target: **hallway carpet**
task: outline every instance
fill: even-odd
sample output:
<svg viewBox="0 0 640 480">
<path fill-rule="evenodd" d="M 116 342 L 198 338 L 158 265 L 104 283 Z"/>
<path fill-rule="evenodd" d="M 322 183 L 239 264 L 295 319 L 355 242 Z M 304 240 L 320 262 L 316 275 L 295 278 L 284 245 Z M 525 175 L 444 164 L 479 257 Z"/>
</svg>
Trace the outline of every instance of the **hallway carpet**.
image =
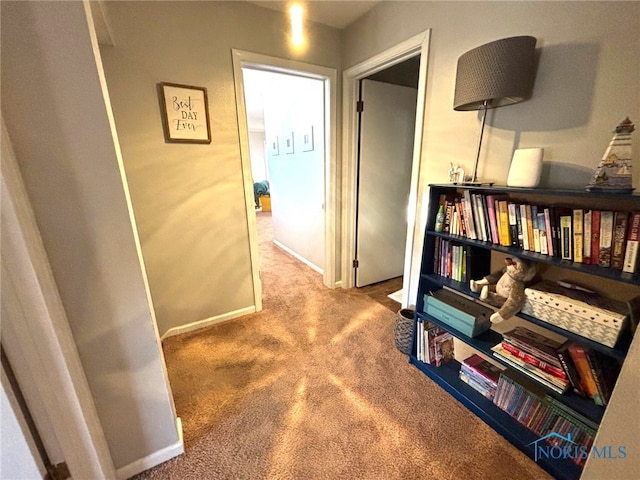
<svg viewBox="0 0 640 480">
<path fill-rule="evenodd" d="M 320 275 L 271 244 L 267 213 L 260 213 L 260 247 L 264 293 L 264 311 L 252 315 L 164 340 L 164 349 L 176 406 L 184 428 L 186 453 L 137 476 L 141 479 L 480 479 L 496 478 L 539 479 L 550 478 L 535 464 L 407 362 L 407 358 L 395 348 L 393 338 L 395 313 L 357 290 L 329 290 L 322 285 Z"/>
</svg>

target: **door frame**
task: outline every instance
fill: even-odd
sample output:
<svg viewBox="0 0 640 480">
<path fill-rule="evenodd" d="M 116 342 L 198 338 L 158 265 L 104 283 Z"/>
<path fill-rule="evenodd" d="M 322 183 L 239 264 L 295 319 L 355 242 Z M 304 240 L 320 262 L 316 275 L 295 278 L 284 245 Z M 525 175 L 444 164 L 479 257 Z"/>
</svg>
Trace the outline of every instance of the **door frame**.
<svg viewBox="0 0 640 480">
<path fill-rule="evenodd" d="M 48 416 L 68 467 L 74 478 L 116 478 L 116 472 L 66 315 L 23 182 L 4 120 L 0 118 L 2 139 L 1 143 L 2 237 L 1 257 L 3 284 L 2 288 L 7 317 L 3 320 L 10 323 L 15 347 L 22 350 L 39 396 Z"/>
<path fill-rule="evenodd" d="M 262 311 L 262 288 L 259 263 L 256 215 L 255 210 L 245 100 L 242 68 L 249 68 L 271 72 L 291 74 L 323 81 L 325 96 L 324 147 L 325 151 L 324 170 L 324 253 L 323 284 L 330 288 L 336 288 L 336 228 L 337 208 L 336 204 L 337 170 L 337 141 L 336 137 L 337 101 L 337 73 L 335 69 L 236 49 L 232 49 L 232 55 L 242 170 L 248 231 L 249 235 L 250 255 L 255 305 L 256 311 Z"/>
<path fill-rule="evenodd" d="M 356 103 L 358 99 L 358 85 L 360 80 L 412 57 L 420 55 L 416 116 L 411 179 L 407 216 L 407 235 L 404 266 L 402 306 L 406 308 L 409 304 L 410 293 L 417 280 L 412 273 L 412 257 L 416 235 L 417 220 L 421 217 L 422 202 L 418 195 L 420 184 L 420 172 L 425 106 L 428 57 L 431 30 L 429 29 L 387 50 L 344 71 L 343 76 L 343 140 L 342 159 L 343 163 L 342 174 L 342 211 L 341 274 L 343 288 L 351 288 L 355 286 L 353 271 L 353 261 L 355 257 L 355 249 L 357 205 L 357 166 L 358 122 Z"/>
</svg>

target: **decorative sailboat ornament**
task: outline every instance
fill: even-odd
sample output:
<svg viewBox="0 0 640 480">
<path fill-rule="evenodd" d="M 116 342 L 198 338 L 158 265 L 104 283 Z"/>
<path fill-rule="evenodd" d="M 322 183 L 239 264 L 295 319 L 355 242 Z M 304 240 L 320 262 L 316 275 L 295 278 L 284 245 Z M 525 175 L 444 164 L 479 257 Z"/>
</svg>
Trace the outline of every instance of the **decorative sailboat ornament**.
<svg viewBox="0 0 640 480">
<path fill-rule="evenodd" d="M 632 186 L 632 147 L 631 134 L 635 129 L 633 122 L 627 116 L 616 128 L 612 139 L 605 153 L 595 171 L 589 184 L 586 188 L 589 191 L 601 191 L 613 193 L 631 193 L 634 189 Z"/>
</svg>

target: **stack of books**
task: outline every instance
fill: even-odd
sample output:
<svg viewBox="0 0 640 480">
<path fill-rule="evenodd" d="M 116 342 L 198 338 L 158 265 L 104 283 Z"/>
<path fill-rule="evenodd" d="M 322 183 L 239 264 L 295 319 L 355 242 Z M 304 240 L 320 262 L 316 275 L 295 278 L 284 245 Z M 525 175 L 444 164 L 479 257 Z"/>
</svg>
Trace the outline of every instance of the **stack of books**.
<svg viewBox="0 0 640 480">
<path fill-rule="evenodd" d="M 459 378 L 487 398 L 493 401 L 495 394 L 502 369 L 484 359 L 478 355 L 475 354 L 463 361 L 459 375 Z"/>
<path fill-rule="evenodd" d="M 557 393 L 561 394 L 568 389 L 570 382 L 560 360 L 558 353 L 565 343 L 566 338 L 559 341 L 535 332 L 524 327 L 520 326 L 503 334 L 503 342 L 492 348 L 494 356 L 513 368 Z"/>
</svg>

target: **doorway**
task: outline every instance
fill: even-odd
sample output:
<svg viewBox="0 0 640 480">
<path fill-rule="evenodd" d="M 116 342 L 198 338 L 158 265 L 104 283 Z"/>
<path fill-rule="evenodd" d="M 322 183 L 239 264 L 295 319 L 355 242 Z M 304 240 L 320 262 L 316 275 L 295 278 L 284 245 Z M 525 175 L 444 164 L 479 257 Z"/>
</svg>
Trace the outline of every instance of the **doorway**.
<svg viewBox="0 0 640 480">
<path fill-rule="evenodd" d="M 358 207 L 358 125 L 357 101 L 359 97 L 360 81 L 419 55 L 418 91 L 417 95 L 412 160 L 408 201 L 405 251 L 403 272 L 402 307 L 408 306 L 417 293 L 417 273 L 420 267 L 413 264 L 419 261 L 421 246 L 415 240 L 419 240 L 423 213 L 423 208 L 420 191 L 419 176 L 423 126 L 430 31 L 428 30 L 362 63 L 350 68 L 344 72 L 343 91 L 343 153 L 342 234 L 341 267 L 343 286 L 347 288 L 355 287 L 356 249 Z"/>
<path fill-rule="evenodd" d="M 295 157 L 296 147 L 301 154 L 308 154 L 314 151 L 322 155 L 320 173 L 323 179 L 323 184 L 319 192 L 315 192 L 313 199 L 319 204 L 322 225 L 319 234 L 324 246 L 322 256 L 322 267 L 323 284 L 331 289 L 336 287 L 336 187 L 337 180 L 336 169 L 336 87 L 337 75 L 334 69 L 237 50 L 233 50 L 233 63 L 243 176 L 248 227 L 249 232 L 255 307 L 257 311 L 262 310 L 262 287 L 260 275 L 257 228 L 251 160 L 245 90 L 244 72 L 249 70 L 287 75 L 300 78 L 312 79 L 318 82 L 324 101 L 322 116 L 323 135 L 313 135 L 313 125 L 290 125 L 268 138 L 269 132 L 265 125 L 265 136 L 267 157 L 275 158 L 274 153 L 286 163 Z M 272 189 L 272 212 L 278 209 L 278 196 L 283 190 Z M 276 171 L 270 166 L 269 177 Z M 310 139 L 313 150 L 308 150 Z M 277 178 L 270 178 L 271 183 Z M 300 165 L 293 164 L 297 169 Z"/>
<path fill-rule="evenodd" d="M 270 216 L 273 230 L 273 243 L 320 274 L 324 272 L 324 220 L 323 216 L 324 192 L 324 143 L 317 140 L 324 138 L 324 93 L 322 80 L 293 74 L 260 70 L 243 66 L 243 77 L 245 92 L 252 175 L 255 192 L 268 192 L 269 196 L 258 198 L 258 217 Z M 260 139 L 264 142 L 265 148 L 256 148 Z"/>
</svg>

